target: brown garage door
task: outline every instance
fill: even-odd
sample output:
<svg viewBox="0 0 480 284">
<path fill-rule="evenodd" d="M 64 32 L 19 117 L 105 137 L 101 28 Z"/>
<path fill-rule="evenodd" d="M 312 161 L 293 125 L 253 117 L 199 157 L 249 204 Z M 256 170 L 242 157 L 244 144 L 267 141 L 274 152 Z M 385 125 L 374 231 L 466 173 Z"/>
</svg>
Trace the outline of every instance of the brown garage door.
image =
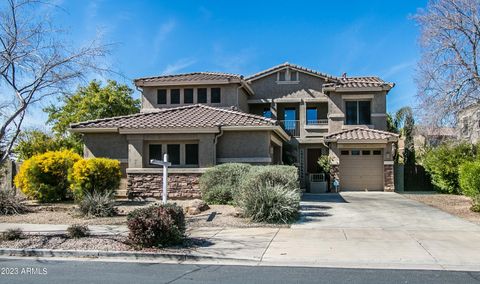
<svg viewBox="0 0 480 284">
<path fill-rule="evenodd" d="M 383 156 L 381 150 L 342 150 L 340 158 L 340 186 L 342 190 L 348 191 L 383 190 Z"/>
</svg>

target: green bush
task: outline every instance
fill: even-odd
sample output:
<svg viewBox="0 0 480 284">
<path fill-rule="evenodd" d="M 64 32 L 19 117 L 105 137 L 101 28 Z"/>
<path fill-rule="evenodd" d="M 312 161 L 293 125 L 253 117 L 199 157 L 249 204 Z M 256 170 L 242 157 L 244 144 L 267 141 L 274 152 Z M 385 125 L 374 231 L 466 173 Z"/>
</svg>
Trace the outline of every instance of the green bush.
<svg viewBox="0 0 480 284">
<path fill-rule="evenodd" d="M 433 183 L 438 191 L 445 193 L 452 193 L 457 194 L 461 193 L 459 182 L 459 168 L 461 164 L 474 160 L 477 153 L 476 147 L 470 144 L 464 143 L 457 144 L 447 143 L 448 144 L 443 144 L 438 147 L 431 149 L 424 155 L 423 164 L 426 170 L 430 175 Z"/>
<path fill-rule="evenodd" d="M 254 166 L 245 177 L 242 182 L 241 187 L 242 192 L 245 191 L 253 191 L 260 188 L 264 188 L 268 185 L 273 187 L 277 186 L 282 186 L 293 191 L 299 191 L 299 184 L 298 169 L 293 166 L 270 165 L 268 166 Z"/>
<path fill-rule="evenodd" d="M 99 193 L 95 192 L 92 194 L 87 192 L 79 202 L 79 210 L 82 215 L 88 217 L 92 216 L 97 217 L 108 217 L 115 216 L 117 212 L 117 208 L 115 206 L 114 193 L 110 192 L 101 192 Z"/>
<path fill-rule="evenodd" d="M 472 200 L 472 211 L 480 212 L 480 161 L 473 162 L 466 162 L 460 166 L 459 175 L 459 181 L 461 189 L 463 194 L 471 198 Z"/>
<path fill-rule="evenodd" d="M 24 237 L 23 231 L 19 228 L 10 228 L 12 229 L 8 229 L 2 233 L 1 238 L 3 240 L 7 241 L 11 241 L 20 239 Z"/>
<path fill-rule="evenodd" d="M 133 245 L 140 247 L 160 247 L 181 244 L 183 241 L 186 227 L 183 209 L 176 205 L 168 204 L 166 205 L 151 206 L 146 208 L 140 208 L 133 211 L 127 216 L 127 225 L 129 229 L 129 238 Z"/>
<path fill-rule="evenodd" d="M 21 214 L 26 213 L 30 211 L 28 207 L 22 203 L 23 200 L 16 195 L 14 190 L 0 190 L 0 215 L 6 215 Z"/>
<path fill-rule="evenodd" d="M 202 198 L 204 201 L 210 204 L 232 204 L 233 202 L 233 191 L 231 187 L 223 185 L 217 185 L 207 190 L 203 191 Z"/>
<path fill-rule="evenodd" d="M 82 159 L 78 161 L 73 165 L 73 169 L 69 179 L 71 183 L 70 187 L 74 194 L 76 200 L 81 200 L 86 193 L 94 194 L 94 192 L 101 193 L 109 193 L 113 194 L 119 186 L 121 178 L 120 161 L 106 158 L 90 158 L 88 159 Z"/>
<path fill-rule="evenodd" d="M 69 189 L 70 185 L 68 177 L 74 163 L 81 159 L 80 155 L 68 150 L 63 151 L 54 151 L 34 156 L 24 162 L 20 168 L 19 172 L 15 177 L 15 186 L 21 190 L 28 198 L 36 199 L 41 202 L 51 202 L 69 199 L 71 196 Z"/>
<path fill-rule="evenodd" d="M 247 190 L 242 192 L 242 197 L 240 202 L 240 206 L 243 210 L 245 216 L 256 222 L 277 223 L 289 223 L 297 219 L 300 205 L 300 193 L 299 191 L 280 184 L 272 185 L 268 183 L 252 190 Z"/>
<path fill-rule="evenodd" d="M 209 168 L 200 178 L 200 187 L 202 194 L 202 199 L 208 203 L 213 204 L 227 204 L 232 203 L 235 195 L 238 191 L 245 176 L 250 170 L 251 166 L 247 164 L 235 163 L 228 163 Z"/>
<path fill-rule="evenodd" d="M 89 236 L 90 232 L 90 231 L 87 225 L 72 224 L 74 225 L 70 225 L 67 229 L 67 236 L 70 238 L 81 238 Z"/>
</svg>

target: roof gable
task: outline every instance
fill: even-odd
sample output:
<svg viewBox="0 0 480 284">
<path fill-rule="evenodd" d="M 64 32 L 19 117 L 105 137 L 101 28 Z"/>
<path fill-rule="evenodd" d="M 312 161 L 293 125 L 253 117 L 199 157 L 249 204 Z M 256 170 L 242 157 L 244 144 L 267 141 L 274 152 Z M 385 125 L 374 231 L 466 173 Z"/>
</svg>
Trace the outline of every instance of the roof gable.
<svg viewBox="0 0 480 284">
<path fill-rule="evenodd" d="M 289 62 L 285 62 L 285 63 L 275 66 L 252 75 L 248 76 L 245 80 L 250 82 L 251 81 L 257 80 L 266 76 L 268 76 L 274 73 L 287 68 L 310 75 L 322 78 L 326 80 L 327 81 L 336 80 L 336 77 L 323 73 L 310 69 L 298 65 L 287 63 Z"/>
</svg>

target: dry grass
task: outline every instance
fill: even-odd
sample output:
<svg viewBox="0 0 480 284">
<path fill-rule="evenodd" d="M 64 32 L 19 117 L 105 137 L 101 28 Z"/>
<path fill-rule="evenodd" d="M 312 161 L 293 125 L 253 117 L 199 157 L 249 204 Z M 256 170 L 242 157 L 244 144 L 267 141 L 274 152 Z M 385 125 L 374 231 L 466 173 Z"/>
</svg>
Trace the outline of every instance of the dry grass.
<svg viewBox="0 0 480 284">
<path fill-rule="evenodd" d="M 32 211 L 28 213 L 19 215 L 14 215 L 0 216 L 0 222 L 7 223 L 55 224 L 65 224 L 69 225 L 73 224 L 92 225 L 126 225 L 126 218 L 128 213 L 138 208 L 154 204 L 157 202 L 117 201 L 118 215 L 113 217 L 82 217 L 78 212 L 77 205 L 70 203 L 40 204 L 38 205 L 32 204 L 28 206 Z M 235 217 L 235 207 L 228 205 L 210 205 L 210 209 L 199 214 L 191 216 L 187 214 L 186 219 L 188 223 L 188 227 L 270 227 L 271 225 L 251 222 L 247 219 L 243 218 Z M 178 200 L 173 200 L 180 206 L 185 207 L 190 201 Z M 208 216 L 215 211 L 215 216 L 212 221 L 207 222 Z M 286 225 L 279 225 L 284 228 Z M 272 226 L 279 227 L 277 224 Z"/>
<path fill-rule="evenodd" d="M 442 194 L 433 193 L 427 192 L 429 193 L 406 193 L 402 195 L 406 197 L 423 203 L 467 220 L 480 225 L 480 213 L 471 211 L 470 208 L 472 206 L 470 198 L 465 196 L 460 195 Z"/>
</svg>

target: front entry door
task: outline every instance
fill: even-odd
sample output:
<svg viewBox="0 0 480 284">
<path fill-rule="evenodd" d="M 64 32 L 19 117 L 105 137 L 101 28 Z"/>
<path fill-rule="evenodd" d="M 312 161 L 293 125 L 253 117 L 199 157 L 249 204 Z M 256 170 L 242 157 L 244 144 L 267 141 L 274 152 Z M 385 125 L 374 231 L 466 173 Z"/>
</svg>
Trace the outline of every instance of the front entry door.
<svg viewBox="0 0 480 284">
<path fill-rule="evenodd" d="M 317 162 L 320 157 L 322 154 L 322 149 L 320 148 L 310 148 L 312 149 L 307 149 L 307 172 L 310 173 L 321 173 L 321 171 L 320 167 Z"/>
</svg>

